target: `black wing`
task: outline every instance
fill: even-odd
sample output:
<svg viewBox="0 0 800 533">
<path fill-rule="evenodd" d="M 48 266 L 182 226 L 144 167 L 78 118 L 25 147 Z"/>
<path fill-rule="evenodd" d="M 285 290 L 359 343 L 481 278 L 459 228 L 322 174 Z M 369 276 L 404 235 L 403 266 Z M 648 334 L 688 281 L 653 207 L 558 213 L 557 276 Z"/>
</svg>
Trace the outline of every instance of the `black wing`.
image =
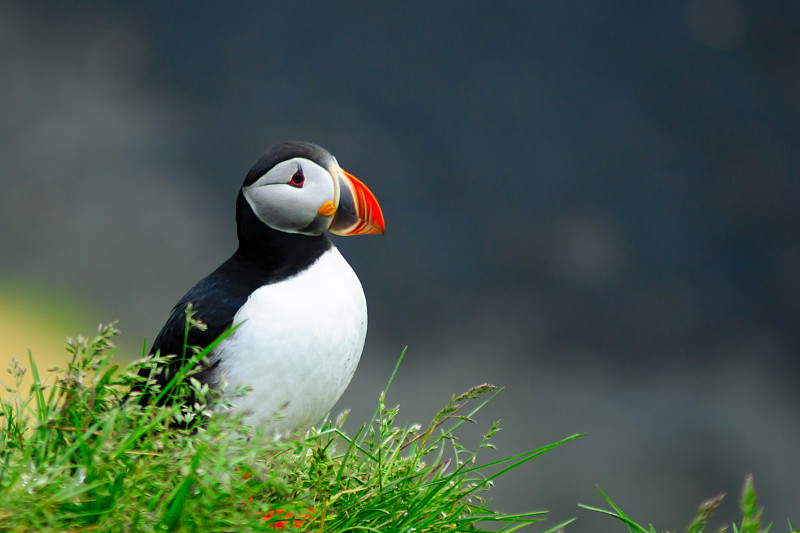
<svg viewBox="0 0 800 533">
<path fill-rule="evenodd" d="M 165 386 L 193 355 L 192 347 L 204 349 L 232 326 L 235 314 L 244 303 L 253 289 L 250 284 L 243 286 L 239 283 L 231 284 L 229 260 L 213 273 L 196 284 L 176 305 L 167 321 L 157 336 L 150 350 L 150 354 L 176 355 L 177 357 L 160 369 L 154 377 L 161 387 Z M 219 359 L 212 359 L 209 365 L 193 376 L 212 386 L 216 385 L 213 371 Z M 187 306 L 191 303 L 194 317 L 205 325 L 204 329 L 190 328 L 187 334 L 186 323 Z M 150 396 L 146 394 L 140 400 L 141 405 L 148 403 Z M 151 369 L 142 369 L 139 374 L 144 378 Z M 133 389 L 142 390 L 141 386 Z"/>
<path fill-rule="evenodd" d="M 157 380 L 163 386 L 174 376 L 192 353 L 183 346 L 205 348 L 233 325 L 235 315 L 252 293 L 260 287 L 293 276 L 310 265 L 332 245 L 325 235 L 317 237 L 307 237 L 273 231 L 263 226 L 262 230 L 270 232 L 270 248 L 238 249 L 236 253 L 211 274 L 196 284 L 178 303 L 173 309 L 171 315 L 156 338 L 150 352 L 165 355 L 175 354 L 179 356 L 157 374 Z M 225 354 L 218 354 L 210 361 L 210 365 L 194 377 L 212 386 L 216 385 L 214 367 Z M 191 302 L 197 319 L 206 324 L 206 330 L 190 329 L 186 344 L 186 308 Z M 145 394 L 140 403 L 147 403 L 148 398 Z"/>
</svg>

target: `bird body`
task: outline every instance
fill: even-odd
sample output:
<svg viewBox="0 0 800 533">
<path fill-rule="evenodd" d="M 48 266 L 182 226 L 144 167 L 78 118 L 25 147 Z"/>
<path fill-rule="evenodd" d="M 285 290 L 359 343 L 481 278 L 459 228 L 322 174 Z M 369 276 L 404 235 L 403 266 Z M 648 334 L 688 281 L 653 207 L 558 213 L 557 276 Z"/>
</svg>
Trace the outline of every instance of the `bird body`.
<svg viewBox="0 0 800 533">
<path fill-rule="evenodd" d="M 351 380 L 362 351 L 367 329 L 367 307 L 362 287 L 355 273 L 336 248 L 332 247 L 300 274 L 261 287 L 254 291 L 232 319 L 239 327 L 219 345 L 217 351 L 226 355 L 216 368 L 216 373 L 226 376 L 229 386 L 246 385 L 252 387 L 251 392 L 237 401 L 236 410 L 245 413 L 245 420 L 253 425 L 263 425 L 271 422 L 276 432 L 283 433 L 312 424 L 333 407 Z"/>
<path fill-rule="evenodd" d="M 349 384 L 361 355 L 367 328 L 367 308 L 364 293 L 357 275 L 325 234 L 325 230 L 348 236 L 384 232 L 383 215 L 372 193 L 355 177 L 341 169 L 333 156 L 317 145 L 289 141 L 273 148 L 252 167 L 241 188 L 235 205 L 239 248 L 227 261 L 189 290 L 173 309 L 171 315 L 154 342 L 150 353 L 184 354 L 185 345 L 205 348 L 233 325 L 236 329 L 215 346 L 197 379 L 227 394 L 241 384 L 252 389 L 245 396 L 232 398 L 234 412 L 242 413 L 247 423 L 266 427 L 279 435 L 310 426 L 330 410 Z M 186 309 L 191 304 L 197 318 L 206 325 L 206 329 L 191 329 L 186 337 Z M 159 382 L 167 382 L 185 358 L 180 358 L 159 374 Z"/>
</svg>

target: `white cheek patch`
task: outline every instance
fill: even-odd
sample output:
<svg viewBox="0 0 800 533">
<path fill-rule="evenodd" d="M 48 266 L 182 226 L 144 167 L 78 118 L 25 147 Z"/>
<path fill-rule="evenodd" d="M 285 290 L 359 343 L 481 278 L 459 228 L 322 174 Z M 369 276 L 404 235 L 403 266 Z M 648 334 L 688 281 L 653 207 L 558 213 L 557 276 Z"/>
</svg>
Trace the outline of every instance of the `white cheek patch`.
<svg viewBox="0 0 800 533">
<path fill-rule="evenodd" d="M 247 188 L 243 191 L 245 198 L 253 211 L 260 220 L 269 226 L 279 230 L 293 232 L 307 226 L 313 222 L 313 212 L 310 217 L 304 210 L 303 198 L 294 191 L 300 191 L 289 186 L 275 185 Z"/>
<path fill-rule="evenodd" d="M 319 234 L 322 230 L 318 229 L 319 209 L 325 202 L 333 200 L 335 192 L 333 179 L 327 170 L 308 160 L 300 158 L 296 158 L 278 164 L 250 186 L 243 187 L 242 191 L 246 200 L 257 217 L 271 228 L 292 233 L 306 233 Z M 299 167 L 302 169 L 305 179 L 302 187 L 294 187 L 288 183 Z"/>
</svg>

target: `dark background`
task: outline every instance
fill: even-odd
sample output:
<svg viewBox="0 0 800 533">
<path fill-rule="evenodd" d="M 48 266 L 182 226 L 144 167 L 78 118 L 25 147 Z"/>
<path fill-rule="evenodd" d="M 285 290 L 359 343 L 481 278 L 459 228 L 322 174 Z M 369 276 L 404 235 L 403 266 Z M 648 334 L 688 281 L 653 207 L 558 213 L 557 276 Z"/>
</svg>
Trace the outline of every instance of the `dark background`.
<svg viewBox="0 0 800 533">
<path fill-rule="evenodd" d="M 800 522 L 800 419 L 797 388 L 800 334 L 800 3 L 689 0 L 670 2 L 482 2 L 386 3 L 0 2 L 0 164 L 0 301 L 10 286 L 45 294 L 40 312 L 75 319 L 76 310 L 57 310 L 54 300 L 81 301 L 86 334 L 99 321 L 120 320 L 122 357 L 134 357 L 156 335 L 175 300 L 235 250 L 233 211 L 238 186 L 252 163 L 270 146 L 286 138 L 317 142 L 373 190 L 385 211 L 386 236 L 335 240 L 362 279 L 370 306 L 370 331 L 359 371 L 337 409 L 353 408 L 352 425 L 366 418 L 404 345 L 410 348 L 388 401 L 402 405 L 401 419 L 423 423 L 453 394 L 486 380 L 507 387 L 478 420 L 484 429 L 501 416 L 504 428 L 487 460 L 529 449 L 574 433 L 589 434 L 498 481 L 493 506 L 508 512 L 550 508 L 552 521 L 578 516 L 570 531 L 622 531 L 623 525 L 576 507 L 578 502 L 602 506 L 597 484 L 633 518 L 671 531 L 685 526 L 699 500 L 724 490 L 730 493 L 719 519 L 733 520 L 743 477 L 752 471 L 769 519 L 782 531 L 787 517 Z"/>
</svg>

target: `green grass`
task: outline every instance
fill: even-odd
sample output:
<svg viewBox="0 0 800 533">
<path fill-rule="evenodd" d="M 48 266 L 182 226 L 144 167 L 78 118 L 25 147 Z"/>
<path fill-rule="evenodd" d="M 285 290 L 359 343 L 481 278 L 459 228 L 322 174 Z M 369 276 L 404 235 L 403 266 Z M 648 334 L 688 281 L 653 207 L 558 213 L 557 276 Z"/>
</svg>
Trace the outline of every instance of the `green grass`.
<svg viewBox="0 0 800 533">
<path fill-rule="evenodd" d="M 512 531 L 545 520 L 545 511 L 505 514 L 491 510 L 487 492 L 498 477 L 581 435 L 495 461 L 479 462 L 477 452 L 493 447 L 490 439 L 500 428 L 492 423 L 474 451 L 466 450 L 457 439 L 476 414 L 499 390 L 485 383 L 452 398 L 428 425 L 397 425 L 398 407 L 387 407 L 386 397 L 395 373 L 379 397 L 373 417 L 351 436 L 342 431 L 346 413 L 303 435 L 277 441 L 233 416 L 214 414 L 225 409 L 225 401 L 192 377 L 213 346 L 201 351 L 188 349 L 182 357 L 190 361 L 162 390 L 147 376 L 170 358 L 147 356 L 124 368 L 112 362 L 114 326 L 101 326 L 94 337 L 68 340 L 71 357 L 66 369 L 53 369 L 45 376 L 30 356 L 27 370 L 14 360 L 7 371 L 11 379 L 0 380 L 8 395 L 0 403 L 0 532 L 126 531 L 137 532 L 357 531 L 392 532 Z M 764 526 L 752 476 L 747 476 L 739 503 L 743 521 L 730 527 L 732 533 L 769 533 L 770 525 Z M 707 531 L 715 510 L 723 503 L 724 494 L 702 502 L 685 532 L 700 533 Z M 581 506 L 621 521 L 629 533 L 657 533 L 654 525 L 642 526 L 628 516 L 600 490 L 611 509 Z M 132 386 L 146 389 L 152 399 L 151 405 L 138 406 L 139 393 L 128 394 Z M 552 525 L 539 523 L 538 531 L 551 532 L 564 528 L 571 520 Z M 22 386 L 22 376 L 31 373 L 33 385 Z M 207 400 L 220 407 L 215 412 L 205 407 Z M 188 315 L 190 327 L 204 327 Z M 156 405 L 168 396 L 177 401 Z M 176 423 L 194 428 L 175 428 Z"/>
<path fill-rule="evenodd" d="M 147 357 L 123 369 L 112 362 L 114 326 L 101 327 L 93 338 L 78 337 L 67 344 L 72 357 L 66 368 L 44 376 L 31 356 L 28 365 L 34 381 L 29 390 L 21 390 L 21 376 L 26 372 L 17 361 L 10 366 L 0 413 L 0 531 L 27 532 L 86 531 L 187 532 L 229 532 L 291 530 L 308 531 L 376 531 L 408 532 L 511 531 L 545 519 L 543 510 L 511 515 L 496 512 L 487 504 L 487 492 L 498 477 L 579 436 L 578 435 L 500 460 L 484 462 L 458 442 L 458 432 L 498 390 L 486 383 L 453 397 L 428 425 L 407 427 L 395 423 L 399 408 L 386 406 L 386 390 L 380 395 L 375 413 L 353 436 L 342 431 L 345 414 L 302 436 L 277 441 L 233 417 L 212 413 L 200 403 L 188 405 L 185 399 L 194 398 L 224 402 L 192 377 L 192 364 L 162 390 L 138 374 L 147 375 L 167 358 Z M 136 394 L 126 396 L 132 385 L 148 386 L 153 398 L 171 395 L 177 402 L 139 407 Z M 498 429 L 497 422 L 489 427 L 476 451 L 492 447 L 491 438 Z M 192 363 L 203 359 L 209 350 L 189 352 Z M 570 521 L 552 525 L 540 524 L 539 530 L 556 531 Z M 174 429 L 175 422 L 197 422 L 192 429 Z"/>
<path fill-rule="evenodd" d="M 730 528 L 733 533 L 768 533 L 771 528 L 771 524 L 764 526 L 762 522 L 763 508 L 758 505 L 758 498 L 752 474 L 746 477 L 739 502 L 739 508 L 743 519 L 740 524 L 733 523 Z M 702 533 L 706 531 L 715 512 L 723 503 L 726 494 L 722 493 L 707 499 L 700 503 L 693 518 L 685 529 L 686 533 Z M 610 516 L 622 522 L 626 526 L 628 533 L 657 533 L 657 529 L 651 523 L 648 528 L 633 520 L 622 511 L 619 506 L 600 489 L 598 488 L 603 497 L 611 507 L 611 511 L 581 504 L 579 505 L 583 508 Z M 718 533 L 728 532 L 727 526 L 721 526 L 714 530 Z M 788 527 L 790 533 L 796 533 L 789 521 Z"/>
</svg>

